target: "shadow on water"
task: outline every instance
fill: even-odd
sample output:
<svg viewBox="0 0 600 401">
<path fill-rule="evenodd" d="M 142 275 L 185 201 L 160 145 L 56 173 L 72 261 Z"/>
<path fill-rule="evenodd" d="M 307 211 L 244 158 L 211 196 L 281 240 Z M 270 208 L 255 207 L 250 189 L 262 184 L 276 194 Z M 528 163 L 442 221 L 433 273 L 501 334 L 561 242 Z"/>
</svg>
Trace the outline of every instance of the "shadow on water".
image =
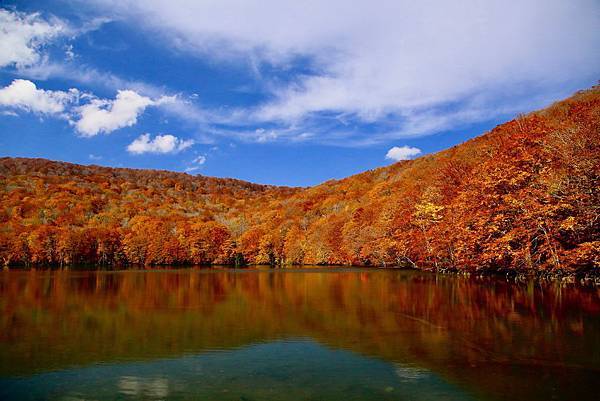
<svg viewBox="0 0 600 401">
<path fill-rule="evenodd" d="M 9 271 L 0 273 L 0 399 L 61 399 L 65 397 L 104 399 L 214 399 L 225 400 L 408 399 L 473 399 L 506 400 L 593 399 L 600 366 L 600 298 L 598 289 L 537 282 L 515 283 L 489 278 L 468 278 L 389 270 L 346 269 L 240 270 L 218 268 L 154 271 L 99 272 L 95 271 Z"/>
</svg>

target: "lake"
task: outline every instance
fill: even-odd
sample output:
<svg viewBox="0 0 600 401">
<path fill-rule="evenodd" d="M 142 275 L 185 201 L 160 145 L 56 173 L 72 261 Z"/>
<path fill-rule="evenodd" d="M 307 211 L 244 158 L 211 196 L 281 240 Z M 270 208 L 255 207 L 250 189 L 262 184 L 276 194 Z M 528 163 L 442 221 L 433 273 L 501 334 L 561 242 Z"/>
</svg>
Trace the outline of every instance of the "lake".
<svg viewBox="0 0 600 401">
<path fill-rule="evenodd" d="M 492 278 L 465 277 L 396 270 L 305 267 L 290 269 L 251 268 L 247 269 L 205 268 L 117 271 L 0 271 L 0 399 L 5 400 L 265 400 L 583 400 L 596 398 L 600 373 L 600 289 L 558 283 L 518 282 Z"/>
</svg>

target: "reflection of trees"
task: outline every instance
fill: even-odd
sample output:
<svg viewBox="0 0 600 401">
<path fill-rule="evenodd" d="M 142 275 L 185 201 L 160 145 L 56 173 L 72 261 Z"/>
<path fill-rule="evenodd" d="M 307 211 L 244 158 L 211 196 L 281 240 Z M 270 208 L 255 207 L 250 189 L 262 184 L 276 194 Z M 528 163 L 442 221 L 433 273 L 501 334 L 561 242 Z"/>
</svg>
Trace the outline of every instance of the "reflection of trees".
<svg viewBox="0 0 600 401">
<path fill-rule="evenodd" d="M 251 272 L 188 270 L 165 272 L 7 272 L 0 279 L 0 306 L 2 310 L 0 344 L 4 373 L 30 372 L 77 364 L 118 359 L 154 358 L 218 348 L 238 347 L 253 342 L 285 337 L 311 337 L 325 344 L 404 363 L 409 362 L 470 383 L 460 372 L 467 369 L 477 385 L 493 386 L 496 382 L 481 376 L 492 367 L 501 375 L 515 364 L 524 368 L 565 367 L 600 368 L 600 362 L 595 347 L 598 343 L 600 302 L 597 291 L 531 283 L 520 285 L 494 280 L 465 279 L 386 271 L 344 271 L 334 274 L 317 271 L 304 273 L 273 271 Z M 486 371 L 470 368 L 486 363 Z"/>
</svg>

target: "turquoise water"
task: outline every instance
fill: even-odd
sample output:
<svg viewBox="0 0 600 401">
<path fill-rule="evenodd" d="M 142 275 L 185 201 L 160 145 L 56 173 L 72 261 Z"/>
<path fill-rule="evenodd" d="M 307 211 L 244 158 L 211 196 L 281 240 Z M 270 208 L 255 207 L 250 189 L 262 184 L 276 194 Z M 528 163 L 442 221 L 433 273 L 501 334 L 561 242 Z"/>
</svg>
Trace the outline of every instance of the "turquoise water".
<svg viewBox="0 0 600 401">
<path fill-rule="evenodd" d="M 447 382 L 432 372 L 420 367 L 390 363 L 341 350 L 330 349 L 308 339 L 299 339 L 253 345 L 230 351 L 213 352 L 154 361 L 113 364 L 63 370 L 0 382 L 4 397 L 24 400 L 51 399 L 62 399 L 111 400 L 115 399 L 234 400 L 427 400 L 435 399 L 456 400 L 473 399 L 459 388 Z"/>
<path fill-rule="evenodd" d="M 0 273 L 0 399 L 7 400 L 453 400 L 595 400 L 600 363 L 600 300 L 598 289 L 530 282 L 522 283 L 377 269 L 306 269 L 196 269 L 110 272 L 92 271 L 7 271 Z"/>
</svg>

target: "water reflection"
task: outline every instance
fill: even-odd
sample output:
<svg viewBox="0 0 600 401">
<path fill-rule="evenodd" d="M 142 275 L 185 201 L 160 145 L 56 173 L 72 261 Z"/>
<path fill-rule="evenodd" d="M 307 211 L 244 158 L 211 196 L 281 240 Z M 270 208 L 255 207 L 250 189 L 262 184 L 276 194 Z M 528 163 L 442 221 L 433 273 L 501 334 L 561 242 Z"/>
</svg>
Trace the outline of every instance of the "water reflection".
<svg viewBox="0 0 600 401">
<path fill-rule="evenodd" d="M 407 366 L 396 363 L 395 366 L 395 372 L 398 377 L 403 381 L 417 381 L 426 378 L 429 374 L 428 370 L 420 367 L 414 366 Z"/>
<path fill-rule="evenodd" d="M 169 381 L 165 378 L 147 378 L 132 376 L 122 376 L 119 380 L 118 384 L 119 392 L 124 395 L 137 397 L 141 396 L 145 399 L 165 399 L 169 394 Z"/>
<path fill-rule="evenodd" d="M 228 351 L 208 352 L 196 355 L 141 363 L 125 363 L 86 368 L 76 368 L 35 375 L 19 380 L 0 380 L 0 396 L 22 400 L 34 400 L 42 398 L 111 400 L 116 399 L 132 399 L 155 400 L 168 399 L 232 400 L 275 400 L 286 401 L 309 400 L 379 400 L 399 401 L 403 400 L 426 401 L 437 399 L 464 401 L 473 399 L 467 392 L 433 374 L 420 376 L 418 380 L 404 380 L 395 375 L 391 364 L 347 351 L 333 350 L 309 340 L 291 340 L 252 345 Z"/>
<path fill-rule="evenodd" d="M 500 280 L 450 277 L 399 271 L 324 269 L 241 271 L 214 269 L 198 270 L 103 272 L 3 272 L 0 276 L 0 374 L 9 380 L 17 376 L 28 377 L 35 373 L 76 370 L 102 362 L 117 366 L 198 355 L 223 349 L 235 361 L 241 358 L 239 352 L 254 344 L 277 344 L 280 339 L 302 338 L 314 345 L 383 361 L 399 383 L 428 382 L 435 378 L 476 398 L 489 399 L 590 399 L 600 367 L 600 297 L 597 289 L 565 287 L 558 284 L 508 283 Z M 127 370 L 115 381 L 120 395 L 142 398 L 168 398 L 173 385 L 163 369 L 144 376 Z M 323 363 L 322 369 L 335 371 L 342 362 Z M 379 390 L 391 387 L 398 393 L 398 383 L 389 382 Z M 189 364 L 176 369 L 197 369 L 203 365 Z M 298 371 L 300 362 L 290 365 L 289 372 Z M 212 380 L 228 376 L 228 372 L 217 373 Z M 263 369 L 277 363 L 278 354 Z"/>
</svg>

